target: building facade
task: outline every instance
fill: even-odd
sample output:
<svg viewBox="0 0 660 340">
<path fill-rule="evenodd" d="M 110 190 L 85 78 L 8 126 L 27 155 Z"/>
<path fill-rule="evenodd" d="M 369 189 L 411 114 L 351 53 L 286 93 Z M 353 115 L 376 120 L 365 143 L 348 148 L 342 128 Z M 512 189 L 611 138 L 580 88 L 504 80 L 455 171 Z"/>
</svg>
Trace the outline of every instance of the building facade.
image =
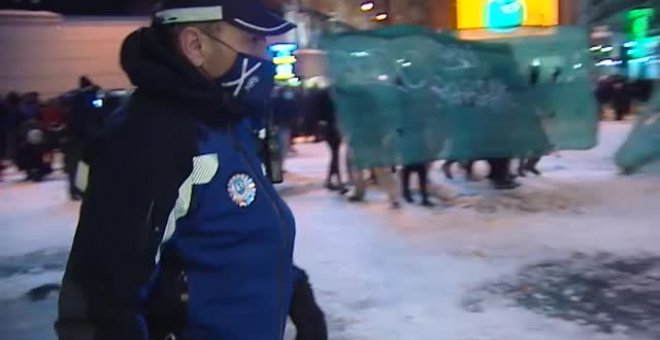
<svg viewBox="0 0 660 340">
<path fill-rule="evenodd" d="M 483 16 L 482 12 L 489 6 L 500 3 L 509 4 L 519 4 L 534 11 L 531 15 L 538 17 L 550 15 L 556 18 L 556 24 L 567 25 L 577 24 L 579 19 L 581 0 L 575 0 L 426 0 L 300 0 L 292 1 L 286 3 L 312 9 L 334 17 L 360 29 L 373 28 L 383 24 L 409 24 L 425 26 L 435 30 L 453 30 L 460 29 L 460 13 L 466 13 L 462 16 L 469 15 L 475 17 Z M 373 7 L 367 11 L 361 10 L 361 4 L 372 3 Z M 388 14 L 386 20 L 375 20 L 376 16 L 382 13 Z M 556 13 L 549 14 L 538 9 L 548 8 Z"/>
</svg>

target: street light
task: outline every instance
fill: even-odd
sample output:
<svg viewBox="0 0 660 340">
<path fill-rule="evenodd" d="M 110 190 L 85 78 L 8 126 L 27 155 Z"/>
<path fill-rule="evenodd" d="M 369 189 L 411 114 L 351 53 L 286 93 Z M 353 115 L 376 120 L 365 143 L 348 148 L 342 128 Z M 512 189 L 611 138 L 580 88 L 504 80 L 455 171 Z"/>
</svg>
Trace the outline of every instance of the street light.
<svg viewBox="0 0 660 340">
<path fill-rule="evenodd" d="M 381 13 L 375 16 L 375 20 L 379 21 L 383 21 L 387 19 L 388 18 L 388 14 L 386 13 Z"/>
<path fill-rule="evenodd" d="M 375 5 L 373 2 L 369 1 L 367 2 L 363 2 L 360 7 L 360 10 L 364 12 L 371 11 L 373 8 L 374 10 Z"/>
</svg>

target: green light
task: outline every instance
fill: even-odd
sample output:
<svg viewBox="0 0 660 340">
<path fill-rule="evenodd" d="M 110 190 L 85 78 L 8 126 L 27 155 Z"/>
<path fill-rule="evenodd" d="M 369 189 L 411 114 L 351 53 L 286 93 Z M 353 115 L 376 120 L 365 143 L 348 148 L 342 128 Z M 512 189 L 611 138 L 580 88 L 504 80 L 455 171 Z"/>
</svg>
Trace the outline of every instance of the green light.
<svg viewBox="0 0 660 340">
<path fill-rule="evenodd" d="M 649 52 L 644 43 L 647 39 L 649 34 L 650 26 L 651 21 L 655 14 L 655 9 L 651 8 L 643 8 L 641 9 L 632 10 L 626 13 L 626 33 L 628 37 L 630 46 L 626 46 L 628 49 L 628 56 L 635 58 L 640 58 L 646 56 Z"/>
<path fill-rule="evenodd" d="M 638 9 L 627 12 L 626 16 L 627 26 L 627 32 L 630 40 L 635 40 L 642 39 L 648 36 L 650 25 L 651 20 L 655 14 L 655 10 L 651 8 L 645 8 L 643 9 Z"/>
</svg>

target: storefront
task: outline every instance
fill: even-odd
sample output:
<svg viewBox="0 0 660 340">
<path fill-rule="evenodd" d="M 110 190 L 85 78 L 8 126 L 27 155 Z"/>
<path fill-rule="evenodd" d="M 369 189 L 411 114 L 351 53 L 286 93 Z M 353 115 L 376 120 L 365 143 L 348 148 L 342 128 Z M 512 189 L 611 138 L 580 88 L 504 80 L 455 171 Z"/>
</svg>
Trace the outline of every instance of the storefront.
<svg viewBox="0 0 660 340">
<path fill-rule="evenodd" d="M 560 24 L 560 0 L 456 0 L 456 26 L 458 37 L 467 40 L 480 40 L 510 38 L 543 35 L 549 35 L 554 33 L 554 27 Z"/>
</svg>

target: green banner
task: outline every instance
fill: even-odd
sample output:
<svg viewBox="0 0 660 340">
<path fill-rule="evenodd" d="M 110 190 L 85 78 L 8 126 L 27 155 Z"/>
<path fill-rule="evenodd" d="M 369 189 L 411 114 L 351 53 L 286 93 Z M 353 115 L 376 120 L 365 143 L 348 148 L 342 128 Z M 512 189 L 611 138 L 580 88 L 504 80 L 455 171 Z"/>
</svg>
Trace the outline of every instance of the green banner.
<svg viewBox="0 0 660 340">
<path fill-rule="evenodd" d="M 475 159 L 490 157 L 521 157 L 546 153 L 553 147 L 566 148 L 585 148 L 593 146 L 597 122 L 595 106 L 586 74 L 589 67 L 588 58 L 564 60 L 567 71 L 551 82 L 541 77 L 532 85 L 527 73 L 533 65 L 538 69 L 539 55 L 558 54 L 554 49 L 544 49 L 539 41 L 476 42 L 460 41 L 449 35 L 437 34 L 419 27 L 397 26 L 373 31 L 351 32 L 326 37 L 321 44 L 326 51 L 340 125 L 354 153 L 356 166 L 363 167 L 396 165 L 430 161 L 444 158 Z M 568 46 L 554 45 L 569 56 L 581 50 L 572 38 Z M 574 97 L 576 101 L 569 103 L 565 99 Z"/>
<path fill-rule="evenodd" d="M 647 108 L 644 112 L 640 113 L 636 119 L 636 123 L 626 141 L 617 152 L 615 156 L 615 162 L 624 172 L 629 174 L 634 172 L 646 165 L 654 162 L 660 160 L 660 91 L 656 91 L 654 96 Z"/>
<path fill-rule="evenodd" d="M 529 92 L 525 94 L 532 102 L 543 118 L 545 130 L 554 147 L 561 150 L 581 150 L 593 148 L 597 144 L 598 106 L 594 96 L 594 88 L 592 77 L 594 65 L 587 50 L 589 44 L 587 32 L 583 28 L 573 27 L 555 27 L 550 34 L 540 36 L 520 37 L 503 40 L 496 40 L 496 42 L 504 43 L 511 47 L 518 71 L 526 77 L 529 85 Z M 532 73 L 535 73 L 536 80 L 532 81 Z"/>
</svg>

